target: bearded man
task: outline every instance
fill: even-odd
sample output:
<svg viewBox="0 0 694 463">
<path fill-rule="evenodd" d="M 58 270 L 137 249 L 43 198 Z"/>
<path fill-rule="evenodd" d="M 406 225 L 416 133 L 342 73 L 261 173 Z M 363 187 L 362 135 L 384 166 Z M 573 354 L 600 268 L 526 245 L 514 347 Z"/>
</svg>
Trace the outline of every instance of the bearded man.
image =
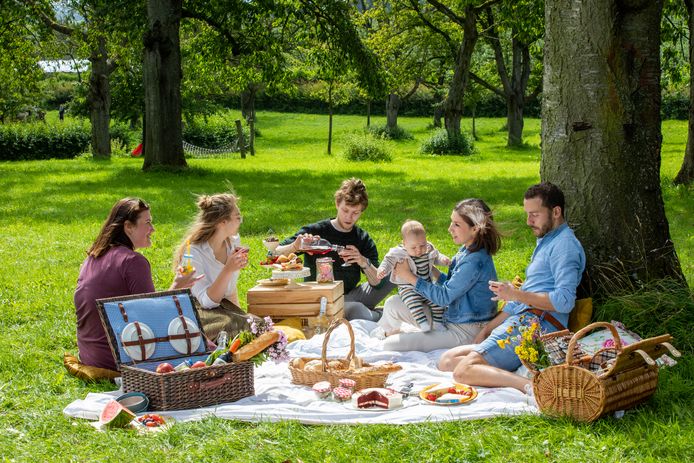
<svg viewBox="0 0 694 463">
<path fill-rule="evenodd" d="M 537 323 L 544 334 L 565 329 L 568 325 L 569 315 L 575 304 L 576 293 L 586 262 L 584 250 L 565 220 L 564 212 L 565 202 L 563 192 L 556 186 L 546 181 L 532 186 L 525 192 L 523 205 L 527 216 L 527 224 L 537 238 L 537 243 L 530 262 L 526 270 L 526 279 L 520 289 L 511 284 L 489 281 L 489 289 L 495 293 L 495 299 L 507 301 L 503 309 L 476 337 L 475 344 L 453 348 L 443 354 L 439 362 L 439 368 L 444 371 L 453 371 L 453 380 L 466 384 L 491 387 L 511 387 L 532 395 L 530 380 L 512 373 L 522 364 L 515 352 L 520 327 Z"/>
</svg>

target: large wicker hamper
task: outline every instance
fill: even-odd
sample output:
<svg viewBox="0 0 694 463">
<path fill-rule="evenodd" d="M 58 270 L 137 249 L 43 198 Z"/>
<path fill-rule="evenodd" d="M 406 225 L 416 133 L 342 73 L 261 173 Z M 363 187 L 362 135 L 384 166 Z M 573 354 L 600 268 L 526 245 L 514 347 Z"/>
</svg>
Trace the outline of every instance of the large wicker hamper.
<svg viewBox="0 0 694 463">
<path fill-rule="evenodd" d="M 681 356 L 669 343 L 673 338 L 668 334 L 643 340 L 623 347 L 618 333 L 614 326 L 605 322 L 597 322 L 583 328 L 570 338 L 564 363 L 552 366 L 539 371 L 534 370 L 533 387 L 538 406 L 543 413 L 554 416 L 568 416 L 580 421 L 591 422 L 610 412 L 628 409 L 648 399 L 655 391 L 658 380 L 658 367 L 654 359 L 669 352 L 676 356 Z M 592 356 L 581 356 L 577 351 L 577 345 L 580 339 L 595 328 L 605 328 L 610 330 L 614 339 L 614 348 L 602 349 Z M 554 340 L 561 336 L 554 335 Z"/>
<path fill-rule="evenodd" d="M 155 372 L 156 366 L 162 362 L 168 362 L 176 365 L 186 360 L 193 362 L 205 359 L 209 354 L 195 300 L 188 290 L 175 290 L 96 300 L 100 316 L 108 337 L 109 344 L 119 365 L 122 376 L 122 387 L 124 392 L 143 392 L 150 400 L 150 409 L 163 411 L 195 408 L 235 401 L 254 394 L 254 372 L 252 362 L 248 361 L 160 374 Z M 154 344 L 154 352 L 145 360 L 136 361 L 127 355 L 121 333 L 124 323 L 137 323 L 153 328 L 155 339 L 136 341 L 136 348 L 142 349 L 143 358 L 147 344 Z M 197 326 L 190 325 L 180 337 L 186 342 L 194 337 L 203 336 L 196 340 L 197 348 L 189 349 L 187 354 L 178 353 L 171 346 L 170 340 L 174 337 L 161 327 L 178 318 L 193 321 Z"/>
</svg>

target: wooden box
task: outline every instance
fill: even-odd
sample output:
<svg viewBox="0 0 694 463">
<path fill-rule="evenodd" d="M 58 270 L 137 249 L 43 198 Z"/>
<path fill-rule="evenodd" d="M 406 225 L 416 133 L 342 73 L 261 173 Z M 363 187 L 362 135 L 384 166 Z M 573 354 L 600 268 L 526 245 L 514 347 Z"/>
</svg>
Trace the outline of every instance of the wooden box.
<svg viewBox="0 0 694 463">
<path fill-rule="evenodd" d="M 326 297 L 328 301 L 326 313 L 329 319 L 342 317 L 344 305 L 344 286 L 342 281 L 336 281 L 331 283 L 304 282 L 297 285 L 275 286 L 258 285 L 250 289 L 247 294 L 248 312 L 262 317 L 269 316 L 274 320 L 297 317 L 309 320 L 319 316 L 321 298 Z"/>
</svg>

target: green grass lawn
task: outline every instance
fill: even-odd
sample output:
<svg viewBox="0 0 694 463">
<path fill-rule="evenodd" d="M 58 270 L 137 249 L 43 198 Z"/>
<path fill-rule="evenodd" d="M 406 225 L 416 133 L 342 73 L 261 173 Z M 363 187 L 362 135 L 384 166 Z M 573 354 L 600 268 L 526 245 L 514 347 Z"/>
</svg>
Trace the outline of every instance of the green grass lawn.
<svg viewBox="0 0 694 463">
<path fill-rule="evenodd" d="M 140 196 L 150 203 L 156 230 L 153 247 L 142 251 L 151 263 L 156 287 L 165 290 L 171 281 L 171 256 L 195 213 L 194 195 L 224 191 L 230 184 L 240 196 L 243 215 L 242 239 L 251 246 L 251 262 L 261 261 L 265 251 L 260 242 L 270 227 L 280 236 L 292 234 L 300 225 L 331 216 L 334 210 L 332 197 L 342 178 L 360 176 L 369 188 L 370 204 L 360 223 L 374 238 L 382 253 L 399 241 L 399 224 L 411 217 L 426 225 L 432 242 L 449 255 L 456 250 L 446 230 L 451 208 L 460 199 L 475 196 L 484 198 L 494 210 L 506 237 L 495 260 L 500 279 L 522 274 L 534 247 L 534 238 L 526 228 L 521 199 L 526 186 L 539 181 L 539 120 L 526 120 L 526 148 L 515 150 L 506 149 L 502 119 L 478 119 L 478 153 L 468 157 L 434 157 L 418 154 L 419 143 L 428 136 L 428 119 L 401 117 L 400 124 L 415 136 L 413 140 L 390 143 L 395 159 L 389 164 L 353 163 L 340 159 L 341 139 L 348 133 L 363 128 L 365 117 L 336 116 L 334 156 L 327 156 L 327 118 L 323 116 L 260 112 L 258 118 L 257 155 L 249 158 L 189 160 L 190 169 L 182 173 L 141 173 L 142 160 L 123 157 L 100 163 L 84 158 L 74 160 L 0 163 L 0 261 L 4 267 L 0 282 L 0 461 L 285 461 L 557 461 L 687 461 L 694 455 L 692 357 L 687 354 L 674 369 L 662 371 L 659 389 L 653 399 L 619 420 L 609 417 L 589 426 L 537 416 L 402 426 L 305 426 L 293 422 L 250 424 L 216 419 L 178 424 L 168 432 L 141 438 L 125 430 L 99 434 L 83 421 L 64 418 L 62 408 L 91 391 L 112 390 L 110 383 L 86 385 L 66 373 L 61 363 L 63 351 L 76 351 L 74 306 L 71 301 L 81 261 L 113 202 L 124 196 Z M 692 188 L 674 187 L 670 184 L 680 165 L 686 140 L 686 121 L 664 122 L 662 184 L 672 236 L 690 287 L 694 282 L 694 205 Z M 257 279 L 267 277 L 267 270 L 251 264 L 240 276 L 241 301 Z"/>
</svg>

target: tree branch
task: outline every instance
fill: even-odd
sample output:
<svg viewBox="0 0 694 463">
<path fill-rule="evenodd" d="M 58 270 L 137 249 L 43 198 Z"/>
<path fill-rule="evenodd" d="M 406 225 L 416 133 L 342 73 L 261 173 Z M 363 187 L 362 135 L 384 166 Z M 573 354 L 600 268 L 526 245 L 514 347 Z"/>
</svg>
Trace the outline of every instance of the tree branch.
<svg viewBox="0 0 694 463">
<path fill-rule="evenodd" d="M 232 56 L 239 56 L 243 51 L 241 46 L 237 39 L 225 28 L 223 24 L 201 13 L 184 8 L 182 10 L 182 18 L 196 19 L 207 24 L 228 40 L 231 45 Z"/>
<path fill-rule="evenodd" d="M 476 82 L 476 83 L 498 95 L 506 100 L 506 94 L 501 90 L 495 87 L 471 71 L 468 72 L 472 80 Z"/>
<path fill-rule="evenodd" d="M 426 18 L 421 11 L 417 0 L 409 0 L 413 10 L 416 12 L 423 24 L 436 33 L 442 36 L 449 47 L 452 55 L 454 58 L 457 54 L 458 45 L 454 43 L 452 38 L 443 30 L 437 27 Z"/>
<path fill-rule="evenodd" d="M 453 11 L 445 5 L 436 0 L 427 0 L 427 2 L 458 25 L 464 28 L 465 18 L 458 15 Z"/>
<path fill-rule="evenodd" d="M 490 7 L 486 11 L 486 15 L 488 23 L 488 34 L 486 37 L 494 52 L 497 70 L 503 87 L 503 91 L 507 94 L 512 91 L 507 71 L 498 33 L 496 29 L 494 17 Z"/>
</svg>

